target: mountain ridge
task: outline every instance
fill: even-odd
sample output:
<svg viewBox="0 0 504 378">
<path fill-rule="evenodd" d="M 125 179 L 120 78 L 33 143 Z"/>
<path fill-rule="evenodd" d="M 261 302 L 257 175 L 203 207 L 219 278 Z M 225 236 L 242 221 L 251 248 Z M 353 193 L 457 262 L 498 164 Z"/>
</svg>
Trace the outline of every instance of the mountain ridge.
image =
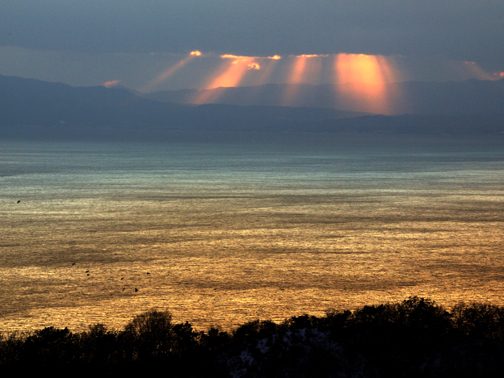
<svg viewBox="0 0 504 378">
<path fill-rule="evenodd" d="M 500 135 L 504 130 L 504 106 L 497 111 L 483 112 L 476 106 L 468 109 L 467 113 L 443 114 L 417 114 L 389 116 L 350 112 L 320 107 L 294 107 L 262 105 L 243 106 L 223 104 L 209 104 L 197 105 L 161 102 L 139 96 L 124 88 L 86 87 L 73 87 L 60 83 L 50 83 L 38 80 L 4 76 L 0 76 L 0 138 L 24 138 L 32 136 L 52 138 L 110 137 L 133 138 L 165 138 L 174 133 L 205 133 L 212 132 L 227 133 L 274 132 L 360 134 L 409 134 L 413 135 L 428 134 Z M 460 84 L 448 84 L 450 91 L 468 86 L 475 89 L 472 96 L 481 99 L 481 94 L 489 84 L 476 81 Z M 492 109 L 502 101 L 499 86 L 504 87 L 504 79 L 494 86 Z M 422 84 L 428 91 L 430 84 Z M 437 84 L 443 89 L 447 85 Z"/>
</svg>

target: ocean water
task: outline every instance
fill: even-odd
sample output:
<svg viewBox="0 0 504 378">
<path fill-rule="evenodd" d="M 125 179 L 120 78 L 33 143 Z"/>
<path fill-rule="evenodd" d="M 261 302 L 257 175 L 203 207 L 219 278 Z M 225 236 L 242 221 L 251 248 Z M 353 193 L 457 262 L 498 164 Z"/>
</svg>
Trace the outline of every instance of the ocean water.
<svg viewBox="0 0 504 378">
<path fill-rule="evenodd" d="M 429 298 L 449 307 L 460 301 L 478 301 L 504 305 L 504 142 L 465 139 L 379 140 L 373 138 L 354 140 L 306 136 L 285 141 L 280 136 L 273 140 L 144 143 L 84 142 L 0 142 L 0 331 L 31 330 L 51 326 L 81 330 L 100 322 L 111 328 L 120 328 L 135 315 L 152 307 L 171 311 L 176 321 L 188 321 L 200 330 L 215 325 L 227 329 L 257 318 L 279 321 L 291 316 L 304 314 L 323 315 L 328 308 L 351 309 L 364 305 L 403 300 L 412 294 Z"/>
</svg>

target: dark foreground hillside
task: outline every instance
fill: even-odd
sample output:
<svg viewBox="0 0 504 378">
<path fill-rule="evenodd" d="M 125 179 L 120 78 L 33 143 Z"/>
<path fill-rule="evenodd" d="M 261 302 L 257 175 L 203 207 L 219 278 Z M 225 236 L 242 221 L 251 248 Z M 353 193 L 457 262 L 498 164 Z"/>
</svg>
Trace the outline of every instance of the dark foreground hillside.
<svg viewBox="0 0 504 378">
<path fill-rule="evenodd" d="M 137 316 L 121 331 L 112 331 L 99 324 L 91 326 L 87 332 L 73 333 L 66 329 L 47 328 L 28 334 L 4 334 L 0 341 L 0 367 L 3 372 L 58 376 L 127 376 L 153 374 L 170 377 L 504 377 L 504 307 L 478 303 L 458 305 L 450 311 L 427 299 L 412 297 L 400 303 L 364 307 L 353 312 L 328 310 L 323 318 L 307 315 L 289 318 L 280 324 L 259 320 L 247 323 L 230 332 L 214 329 L 203 332 L 194 331 L 189 323 L 173 323 L 170 313 L 152 310 Z"/>
</svg>

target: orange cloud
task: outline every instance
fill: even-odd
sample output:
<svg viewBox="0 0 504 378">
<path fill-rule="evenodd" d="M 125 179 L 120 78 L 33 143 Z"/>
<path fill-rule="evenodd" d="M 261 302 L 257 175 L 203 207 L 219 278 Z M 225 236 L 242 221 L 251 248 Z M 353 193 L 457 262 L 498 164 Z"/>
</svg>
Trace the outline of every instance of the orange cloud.
<svg viewBox="0 0 504 378">
<path fill-rule="evenodd" d="M 108 88 L 109 87 L 111 87 L 116 85 L 121 81 L 117 80 L 112 80 L 114 81 L 108 81 L 102 84 L 104 85 L 104 86 Z"/>
<path fill-rule="evenodd" d="M 223 59 L 232 59 L 236 61 L 240 61 L 252 59 L 252 57 L 245 56 L 241 56 L 230 54 L 224 54 L 219 56 Z"/>
<path fill-rule="evenodd" d="M 244 56 L 229 54 L 224 54 L 219 56 L 223 59 L 232 59 L 236 61 L 246 61 L 253 60 L 255 61 L 260 60 L 258 61 L 267 60 L 280 60 L 282 56 L 276 55 L 269 57 L 249 56 Z"/>
<path fill-rule="evenodd" d="M 325 58 L 329 56 L 330 55 L 318 54 L 304 54 L 300 55 L 293 56 L 293 57 L 300 58 Z"/>
</svg>

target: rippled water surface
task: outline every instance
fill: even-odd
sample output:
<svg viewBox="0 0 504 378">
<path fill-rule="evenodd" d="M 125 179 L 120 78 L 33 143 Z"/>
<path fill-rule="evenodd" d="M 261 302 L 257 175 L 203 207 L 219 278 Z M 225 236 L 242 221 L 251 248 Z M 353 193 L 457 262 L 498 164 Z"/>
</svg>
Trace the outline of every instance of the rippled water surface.
<svg viewBox="0 0 504 378">
<path fill-rule="evenodd" d="M 256 318 L 278 320 L 305 313 L 322 315 L 327 308 L 348 308 L 403 299 L 411 295 L 428 297 L 448 306 L 460 301 L 486 301 L 504 306 L 504 226 L 504 150 L 499 142 L 450 141 L 445 143 L 400 141 L 385 143 L 319 140 L 307 142 L 193 143 L 184 142 L 159 144 L 0 142 L 0 322 L 2 330 L 27 330 L 50 326 L 80 329 L 99 322 L 118 329 L 138 313 L 153 307 L 171 310 L 176 321 L 188 321 L 201 330 L 215 324 L 227 328 Z"/>
</svg>

